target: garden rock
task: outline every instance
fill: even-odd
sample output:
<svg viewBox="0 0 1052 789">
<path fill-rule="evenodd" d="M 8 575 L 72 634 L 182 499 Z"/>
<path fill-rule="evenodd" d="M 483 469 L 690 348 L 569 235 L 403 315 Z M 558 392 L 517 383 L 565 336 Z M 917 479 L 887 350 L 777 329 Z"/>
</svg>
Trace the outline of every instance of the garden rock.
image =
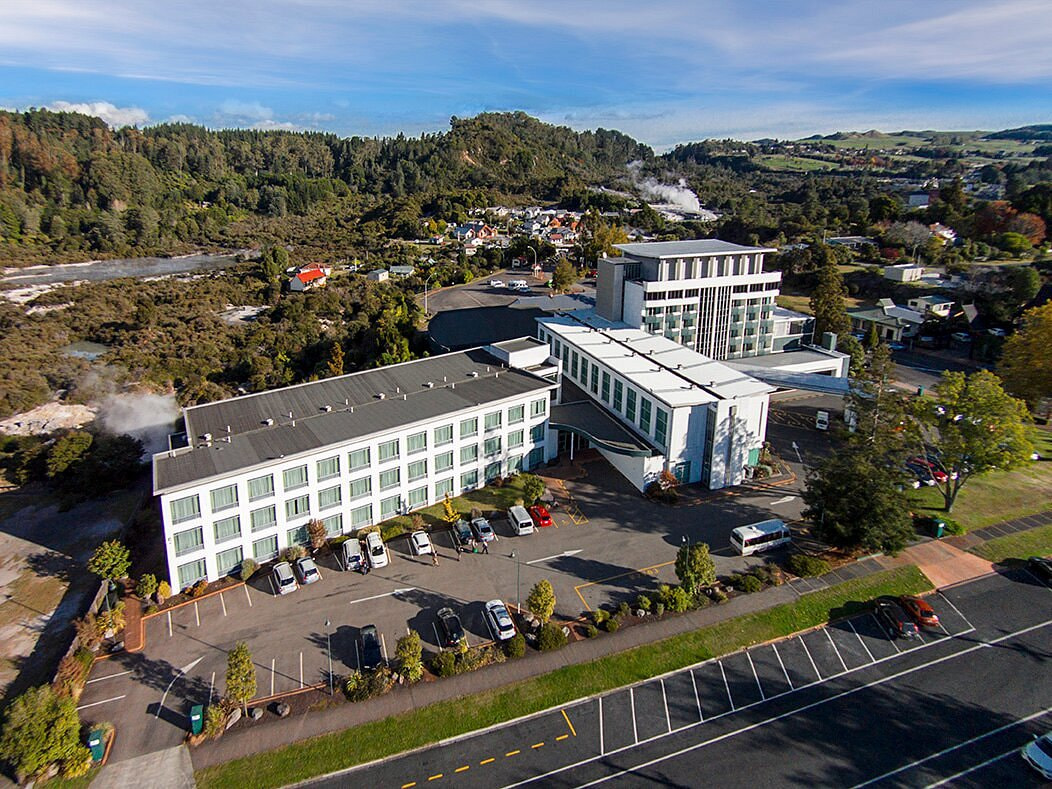
<svg viewBox="0 0 1052 789">
<path fill-rule="evenodd" d="M 249 710 L 249 715 L 252 720 L 260 720 L 263 716 L 263 709 L 258 707 L 254 707 Z"/>
<path fill-rule="evenodd" d="M 281 718 L 287 717 L 290 714 L 291 710 L 290 706 L 287 703 L 282 702 L 275 704 L 275 713 Z"/>
<path fill-rule="evenodd" d="M 240 707 L 236 707 L 231 713 L 226 725 L 226 729 L 230 728 L 239 721 L 242 716 L 242 712 Z"/>
</svg>

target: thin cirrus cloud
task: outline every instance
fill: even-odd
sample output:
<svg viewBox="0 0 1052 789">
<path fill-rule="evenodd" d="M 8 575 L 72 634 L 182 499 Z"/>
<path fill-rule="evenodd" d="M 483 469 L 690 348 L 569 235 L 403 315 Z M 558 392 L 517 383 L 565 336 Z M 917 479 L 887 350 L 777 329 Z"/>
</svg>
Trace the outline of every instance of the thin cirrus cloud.
<svg viewBox="0 0 1052 789">
<path fill-rule="evenodd" d="M 7 0 L 0 43 L 0 104 L 79 105 L 117 125 L 185 115 L 213 126 L 328 129 L 342 133 L 377 133 L 442 128 L 450 115 L 517 108 L 581 128 L 596 120 L 657 144 L 709 135 L 730 136 L 750 130 L 788 134 L 850 122 L 869 128 L 899 119 L 928 127 L 953 120 L 972 128 L 997 126 L 1010 117 L 1042 122 L 1052 104 L 1051 2 L 1047 0 L 866 0 L 837 4 L 816 0 L 753 0 L 725 1 L 637 0 L 433 0 L 425 4 L 409 0 L 230 0 L 225 3 L 186 0 L 175 9 L 165 0 Z"/>
</svg>

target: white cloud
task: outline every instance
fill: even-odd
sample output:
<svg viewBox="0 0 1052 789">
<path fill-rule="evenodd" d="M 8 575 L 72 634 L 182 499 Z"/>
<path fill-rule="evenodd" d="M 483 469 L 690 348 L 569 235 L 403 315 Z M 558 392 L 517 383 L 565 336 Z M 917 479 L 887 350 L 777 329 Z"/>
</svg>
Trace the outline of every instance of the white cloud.
<svg viewBox="0 0 1052 789">
<path fill-rule="evenodd" d="M 184 114 L 174 114 L 165 119 L 164 123 L 179 124 L 193 124 L 197 122 L 196 119 L 191 116 Z"/>
<path fill-rule="evenodd" d="M 73 103 L 65 101 L 56 101 L 46 106 L 49 110 L 65 112 L 75 112 L 100 118 L 114 129 L 127 126 L 143 126 L 149 122 L 149 116 L 146 110 L 138 107 L 117 107 L 113 103 L 102 101 L 83 103 Z"/>
<path fill-rule="evenodd" d="M 252 124 L 247 128 L 266 131 L 274 130 L 297 131 L 304 130 L 304 127 L 287 121 L 277 121 L 270 119 L 265 119 Z"/>
<path fill-rule="evenodd" d="M 246 101 L 231 99 L 223 102 L 217 109 L 217 114 L 223 117 L 243 121 L 265 121 L 271 119 L 274 113 L 272 108 L 263 105 L 257 101 Z"/>
</svg>

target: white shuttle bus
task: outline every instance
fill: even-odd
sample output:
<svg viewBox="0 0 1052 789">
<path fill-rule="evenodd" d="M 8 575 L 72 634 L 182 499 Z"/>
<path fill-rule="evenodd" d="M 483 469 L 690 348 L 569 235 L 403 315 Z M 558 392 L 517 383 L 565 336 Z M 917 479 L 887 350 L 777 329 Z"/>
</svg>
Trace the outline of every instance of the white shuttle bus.
<svg viewBox="0 0 1052 789">
<path fill-rule="evenodd" d="M 730 540 L 732 547 L 739 553 L 744 556 L 767 550 L 791 542 L 791 532 L 782 519 L 772 519 L 732 529 Z"/>
</svg>

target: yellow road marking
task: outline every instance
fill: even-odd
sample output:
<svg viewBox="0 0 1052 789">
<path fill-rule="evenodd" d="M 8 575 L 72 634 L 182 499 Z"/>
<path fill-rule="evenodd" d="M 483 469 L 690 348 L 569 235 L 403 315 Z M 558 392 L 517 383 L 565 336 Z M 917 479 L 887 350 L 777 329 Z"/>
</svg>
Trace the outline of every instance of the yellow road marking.
<svg viewBox="0 0 1052 789">
<path fill-rule="evenodd" d="M 455 769 L 455 773 L 458 773 L 466 771 L 470 769 L 470 765 L 466 765 Z"/>
<path fill-rule="evenodd" d="M 561 741 L 567 739 L 571 735 L 565 734 L 556 737 L 556 741 Z"/>
<path fill-rule="evenodd" d="M 568 716 L 565 710 L 562 710 L 562 714 L 566 722 L 571 733 L 575 737 L 577 736 L 575 729 Z"/>
<path fill-rule="evenodd" d="M 531 749 L 537 749 L 544 746 L 546 744 L 542 741 L 531 746 Z"/>
<path fill-rule="evenodd" d="M 416 782 L 411 782 L 406 784 L 405 784 L 400 788 L 403 789 L 412 789 L 410 788 L 416 786 Z"/>
<path fill-rule="evenodd" d="M 518 754 L 522 751 L 518 750 L 514 750 L 509 752 L 508 751 L 505 755 L 506 757 L 510 757 Z"/>
<path fill-rule="evenodd" d="M 590 611 L 594 610 L 588 604 L 580 590 L 591 586 L 604 584 L 610 581 L 637 574 L 645 574 L 656 575 L 661 568 L 676 564 L 674 560 L 648 567 L 642 568 L 599 580 L 600 581 L 589 582 L 575 586 L 574 589 L 578 595 L 586 611 Z"/>
<path fill-rule="evenodd" d="M 491 763 L 495 761 L 495 758 L 489 758 L 480 762 L 480 766 L 483 766 Z"/>
<path fill-rule="evenodd" d="M 432 781 L 434 780 L 441 779 L 442 778 L 444 774 L 442 773 L 438 773 L 440 774 L 433 775 L 428 778 L 428 781 Z"/>
</svg>

